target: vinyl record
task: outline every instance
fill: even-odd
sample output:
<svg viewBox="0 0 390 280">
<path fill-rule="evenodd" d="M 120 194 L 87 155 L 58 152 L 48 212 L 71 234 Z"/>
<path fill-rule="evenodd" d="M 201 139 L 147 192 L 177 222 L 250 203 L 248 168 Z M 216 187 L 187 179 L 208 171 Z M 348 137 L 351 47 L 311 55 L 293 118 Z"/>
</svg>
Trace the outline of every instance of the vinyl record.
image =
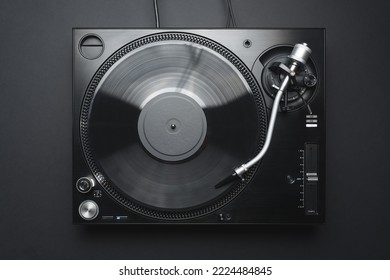
<svg viewBox="0 0 390 280">
<path fill-rule="evenodd" d="M 184 33 L 163 33 L 146 37 L 130 43 L 119 50 L 103 64 L 91 82 L 83 102 L 80 132 L 86 160 L 97 180 L 112 197 L 127 208 L 144 215 L 162 219 L 185 219 L 209 213 L 228 203 L 240 193 L 251 179 L 257 167 L 252 168 L 243 181 L 234 182 L 224 188 L 214 189 L 217 183 L 232 172 L 233 168 L 254 156 L 262 146 L 266 131 L 266 109 L 256 81 L 245 65 L 232 53 L 221 45 L 202 37 Z"/>
</svg>

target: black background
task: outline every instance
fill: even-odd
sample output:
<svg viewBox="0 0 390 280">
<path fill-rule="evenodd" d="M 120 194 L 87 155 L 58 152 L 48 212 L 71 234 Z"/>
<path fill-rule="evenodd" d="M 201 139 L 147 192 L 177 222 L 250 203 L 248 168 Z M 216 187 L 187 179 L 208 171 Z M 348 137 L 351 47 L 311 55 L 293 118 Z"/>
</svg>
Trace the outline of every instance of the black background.
<svg viewBox="0 0 390 280">
<path fill-rule="evenodd" d="M 346 1 L 278 0 L 268 1 L 248 0 L 232 0 L 238 27 L 325 27 L 327 31 L 327 200 L 326 223 L 315 227 L 289 226 L 223 227 L 169 226 L 159 227 L 145 226 L 89 227 L 72 225 L 71 217 L 72 139 L 72 27 L 154 27 L 153 0 L 106 0 L 70 1 L 37 0 L 33 1 L 1 0 L 0 5 L 0 189 L 0 259 L 156 259 L 160 258 L 183 259 L 242 259 L 371 259 L 390 258 L 390 174 L 389 47 L 389 1 Z M 161 27 L 222 27 L 226 24 L 227 6 L 224 0 L 159 0 Z"/>
</svg>

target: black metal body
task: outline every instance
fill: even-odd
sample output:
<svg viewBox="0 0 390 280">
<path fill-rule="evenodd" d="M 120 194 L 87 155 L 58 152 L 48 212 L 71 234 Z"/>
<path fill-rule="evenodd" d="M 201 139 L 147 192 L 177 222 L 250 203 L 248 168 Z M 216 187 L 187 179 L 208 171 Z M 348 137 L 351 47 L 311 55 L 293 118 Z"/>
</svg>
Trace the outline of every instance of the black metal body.
<svg viewBox="0 0 390 280">
<path fill-rule="evenodd" d="M 268 223 L 316 223 L 323 222 L 325 217 L 325 48 L 325 29 L 288 29 L 278 30 L 274 29 L 216 30 L 172 30 L 74 29 L 73 34 L 73 183 L 73 222 L 90 224 L 149 223 L 249 224 Z M 162 32 L 184 32 L 206 37 L 224 46 L 238 56 L 253 74 L 259 84 L 261 83 L 261 67 L 259 59 L 267 50 L 276 46 L 290 46 L 300 42 L 306 42 L 312 50 L 311 58 L 316 68 L 317 76 L 317 83 L 314 96 L 309 104 L 316 121 L 317 127 L 310 127 L 314 122 L 306 107 L 290 112 L 280 112 L 277 117 L 273 139 L 269 150 L 261 162 L 253 178 L 240 194 L 225 206 L 205 215 L 190 219 L 167 220 L 145 217 L 122 206 L 97 183 L 91 192 L 80 193 L 75 186 L 78 179 L 82 177 L 93 177 L 92 173 L 85 159 L 80 136 L 80 115 L 83 99 L 90 82 L 99 67 L 118 49 L 128 43 L 143 36 Z M 97 59 L 89 59 L 80 54 L 80 50 L 86 46 L 79 43 L 87 34 L 96 34 L 101 38 L 102 42 L 102 52 Z M 86 200 L 93 200 L 99 205 L 99 214 L 94 220 L 88 221 L 81 218 L 79 214 L 79 204 Z M 272 98 L 264 92 L 262 92 L 267 108 L 272 107 Z M 309 181 L 307 174 L 317 173 L 318 181 Z M 250 40 L 250 47 L 244 43 Z"/>
</svg>

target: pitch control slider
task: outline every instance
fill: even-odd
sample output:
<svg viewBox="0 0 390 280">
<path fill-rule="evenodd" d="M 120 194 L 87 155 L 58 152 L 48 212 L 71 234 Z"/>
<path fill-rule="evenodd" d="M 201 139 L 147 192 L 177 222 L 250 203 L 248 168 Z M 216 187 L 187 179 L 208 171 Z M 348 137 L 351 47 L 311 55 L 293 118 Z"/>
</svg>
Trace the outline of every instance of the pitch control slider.
<svg viewBox="0 0 390 280">
<path fill-rule="evenodd" d="M 276 117 L 278 111 L 278 107 L 282 96 L 288 88 L 290 84 L 290 79 L 295 76 L 295 71 L 299 65 L 305 65 L 311 53 L 311 50 L 306 43 L 299 44 L 298 42 L 294 47 L 289 57 L 291 61 L 291 65 L 289 67 L 285 65 L 282 66 L 282 70 L 287 74 L 279 88 L 274 100 L 268 129 L 265 142 L 263 147 L 259 153 L 252 159 L 239 167 L 234 169 L 234 173 L 219 182 L 214 188 L 219 188 L 231 182 L 237 178 L 241 178 L 242 180 L 244 174 L 254 165 L 260 161 L 267 151 L 269 147 L 271 141 L 275 123 Z"/>
</svg>

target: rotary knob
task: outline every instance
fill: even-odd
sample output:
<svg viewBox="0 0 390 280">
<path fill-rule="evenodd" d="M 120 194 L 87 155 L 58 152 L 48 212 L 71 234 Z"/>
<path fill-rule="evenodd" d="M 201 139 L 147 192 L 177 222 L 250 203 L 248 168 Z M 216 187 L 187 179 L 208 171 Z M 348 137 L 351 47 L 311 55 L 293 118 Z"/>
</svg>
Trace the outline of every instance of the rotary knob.
<svg viewBox="0 0 390 280">
<path fill-rule="evenodd" d="M 79 207 L 79 213 L 82 218 L 86 220 L 92 220 L 96 218 L 99 212 L 99 208 L 97 204 L 94 201 L 90 200 L 86 200 L 81 203 Z"/>
<path fill-rule="evenodd" d="M 90 191 L 94 186 L 95 185 L 95 181 L 91 178 L 87 177 L 83 177 L 79 179 L 78 179 L 76 183 L 76 187 L 78 191 L 82 193 L 86 193 Z"/>
</svg>

